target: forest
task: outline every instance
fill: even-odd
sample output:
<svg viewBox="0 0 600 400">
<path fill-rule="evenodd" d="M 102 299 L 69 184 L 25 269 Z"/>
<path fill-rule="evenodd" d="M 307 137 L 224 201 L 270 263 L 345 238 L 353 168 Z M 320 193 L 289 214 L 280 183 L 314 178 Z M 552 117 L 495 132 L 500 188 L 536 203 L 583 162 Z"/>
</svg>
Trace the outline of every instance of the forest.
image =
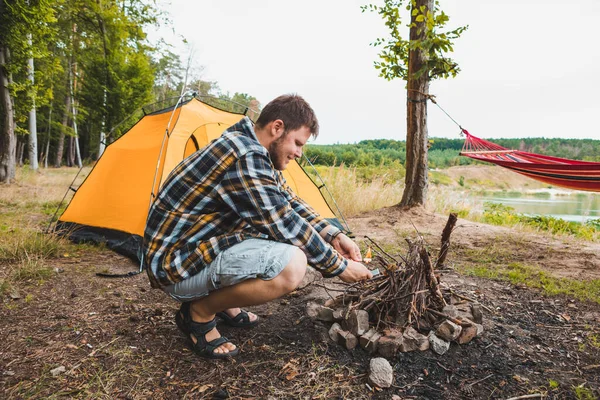
<svg viewBox="0 0 600 400">
<path fill-rule="evenodd" d="M 305 154 L 313 164 L 330 166 L 343 164 L 347 166 L 371 166 L 388 165 L 399 162 L 404 165 L 406 154 L 406 145 L 405 141 L 385 139 L 364 140 L 354 144 L 308 145 Z M 519 139 L 492 139 L 493 142 L 507 148 L 569 159 L 589 161 L 600 161 L 600 140 L 586 139 L 527 138 Z M 458 155 L 464 143 L 464 139 L 430 138 L 429 143 L 428 160 L 430 168 L 446 168 L 452 166 L 474 164 L 478 161 Z"/>
<path fill-rule="evenodd" d="M 77 166 L 94 162 L 102 153 L 106 145 L 115 140 L 146 113 L 173 105 L 185 87 L 229 110 L 243 112 L 239 106 L 260 110 L 260 102 L 249 93 L 222 93 L 217 82 L 202 80 L 202 67 L 190 60 L 182 60 L 162 38 L 151 42 L 146 32 L 170 25 L 167 12 L 156 1 L 36 0 L 16 0 L 11 2 L 0 1 L 0 155 L 0 183 L 14 180 L 16 166 L 27 164 L 35 171 L 39 165 L 44 167 Z M 406 162 L 406 146 L 403 140 L 378 139 L 362 141 L 356 144 L 308 145 L 305 153 L 314 164 L 321 165 L 375 166 Z M 498 139 L 494 141 L 504 147 L 578 160 L 600 161 L 600 140 L 526 138 L 522 139 Z M 462 139 L 429 138 L 428 160 L 430 169 L 474 163 L 474 161 L 458 154 L 462 146 Z"/>
<path fill-rule="evenodd" d="M 170 25 L 168 14 L 155 1 L 37 0 L 0 1 L 0 137 L 0 182 L 15 180 L 15 166 L 27 164 L 35 170 L 40 166 L 53 167 L 81 165 L 95 161 L 107 145 L 116 139 L 145 113 L 175 104 L 184 86 L 202 96 L 209 96 L 217 100 L 231 100 L 246 106 L 259 107 L 254 98 L 246 93 L 223 93 L 216 82 L 202 80 L 202 67 L 189 60 L 182 61 L 174 52 L 172 46 L 161 39 L 151 42 L 146 32 Z"/>
</svg>

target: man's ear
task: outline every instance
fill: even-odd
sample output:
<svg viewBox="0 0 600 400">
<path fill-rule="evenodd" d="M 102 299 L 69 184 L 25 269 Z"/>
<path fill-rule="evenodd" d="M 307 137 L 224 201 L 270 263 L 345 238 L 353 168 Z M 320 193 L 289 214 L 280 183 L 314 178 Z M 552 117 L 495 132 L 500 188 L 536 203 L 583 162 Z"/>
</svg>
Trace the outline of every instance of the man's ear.
<svg viewBox="0 0 600 400">
<path fill-rule="evenodd" d="M 285 126 L 284 122 L 280 119 L 277 119 L 271 122 L 271 135 L 275 138 L 277 139 L 281 137 L 285 131 Z"/>
</svg>

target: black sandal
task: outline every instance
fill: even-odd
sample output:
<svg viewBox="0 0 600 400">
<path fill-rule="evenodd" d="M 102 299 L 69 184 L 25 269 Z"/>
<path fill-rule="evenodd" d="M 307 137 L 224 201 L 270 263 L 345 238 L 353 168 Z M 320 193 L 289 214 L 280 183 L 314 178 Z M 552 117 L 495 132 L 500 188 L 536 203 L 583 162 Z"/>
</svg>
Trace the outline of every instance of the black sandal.
<svg viewBox="0 0 600 400">
<path fill-rule="evenodd" d="M 241 310 L 239 314 L 234 317 L 229 316 L 225 311 L 219 312 L 216 313 L 216 316 L 223 320 L 227 324 L 233 327 L 251 327 L 257 325 L 259 322 L 259 318 L 251 322 L 248 312 Z"/>
<path fill-rule="evenodd" d="M 224 336 L 208 341 L 206 339 L 206 334 L 216 327 L 216 318 L 205 323 L 199 323 L 192 320 L 189 310 L 190 303 L 182 303 L 180 310 L 176 315 L 176 323 L 180 330 L 190 339 L 194 352 L 200 356 L 205 358 L 216 359 L 226 358 L 236 356 L 239 352 L 239 347 L 226 353 L 215 353 L 215 350 L 220 346 L 226 343 L 232 343 Z M 194 338 L 196 341 L 194 344 Z"/>
<path fill-rule="evenodd" d="M 175 320 L 178 327 L 187 337 L 190 333 L 189 323 L 192 321 L 191 318 L 190 308 L 191 302 L 185 302 L 181 304 L 179 312 L 175 315 Z"/>
</svg>

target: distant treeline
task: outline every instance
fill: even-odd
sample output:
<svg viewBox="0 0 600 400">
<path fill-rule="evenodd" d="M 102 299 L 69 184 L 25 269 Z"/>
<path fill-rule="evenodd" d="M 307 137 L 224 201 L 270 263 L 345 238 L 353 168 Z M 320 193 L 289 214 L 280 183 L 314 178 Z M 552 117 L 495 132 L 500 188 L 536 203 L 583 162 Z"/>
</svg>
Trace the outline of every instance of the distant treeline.
<svg viewBox="0 0 600 400">
<path fill-rule="evenodd" d="M 394 162 L 404 163 L 406 155 L 406 141 L 401 141 L 385 139 L 365 140 L 355 144 L 313 145 L 308 145 L 305 152 L 308 157 L 314 164 L 331 166 L 343 164 L 349 166 L 367 166 L 388 165 Z M 493 142 L 504 147 L 534 153 L 577 160 L 594 161 L 600 161 L 600 140 L 584 139 L 562 139 L 526 138 L 524 139 L 492 139 Z M 429 155 L 429 168 L 444 168 L 452 166 L 472 164 L 477 162 L 467 157 L 458 156 L 465 139 L 431 138 L 430 142 Z"/>
</svg>

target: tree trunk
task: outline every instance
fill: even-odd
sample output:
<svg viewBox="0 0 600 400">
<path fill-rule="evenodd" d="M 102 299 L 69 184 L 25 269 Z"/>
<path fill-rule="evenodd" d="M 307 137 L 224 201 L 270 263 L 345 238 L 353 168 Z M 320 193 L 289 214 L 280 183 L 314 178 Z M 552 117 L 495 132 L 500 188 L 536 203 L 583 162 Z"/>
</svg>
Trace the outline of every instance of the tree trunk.
<svg viewBox="0 0 600 400">
<path fill-rule="evenodd" d="M 428 71 L 422 71 L 418 77 L 417 72 L 421 70 L 428 56 L 424 51 L 417 49 L 409 52 L 407 91 L 407 117 L 406 166 L 405 187 L 400 205 L 410 207 L 425 204 L 428 190 L 428 157 L 427 102 L 429 91 L 429 80 Z M 414 15 L 410 20 L 415 25 L 410 28 L 410 41 L 423 40 L 425 36 L 425 22 L 416 22 Z M 414 8 L 419 9 L 423 6 L 433 13 L 433 0 L 417 0 Z"/>
<path fill-rule="evenodd" d="M 74 142 L 74 138 L 73 136 L 69 136 L 69 141 L 67 157 L 67 167 L 71 167 L 75 165 L 75 160 L 74 162 L 75 157 Z"/>
<path fill-rule="evenodd" d="M 23 141 L 17 141 L 17 165 L 20 167 L 22 167 L 24 163 L 23 164 L 23 160 L 25 144 Z"/>
<path fill-rule="evenodd" d="M 14 112 L 12 100 L 10 96 L 9 87 L 10 77 L 8 71 L 5 67 L 9 60 L 9 52 L 8 48 L 4 46 L 0 46 L 0 107 L 3 117 L 0 126 L 0 182 L 9 183 L 15 179 L 16 167 L 16 138 L 14 128 Z"/>
<path fill-rule="evenodd" d="M 62 122 L 63 129 L 60 131 L 58 140 L 56 156 L 54 166 L 58 169 L 62 164 L 62 160 L 64 152 L 65 132 L 66 127 L 68 126 L 70 113 L 71 113 L 71 102 L 70 81 L 70 77 L 67 81 L 68 88 L 67 89 L 67 93 L 65 97 L 65 105 L 63 117 Z M 70 66 L 67 73 L 70 75 Z"/>
<path fill-rule="evenodd" d="M 48 163 L 50 147 L 50 143 L 52 135 L 52 122 L 53 104 L 53 100 L 50 101 L 49 110 L 48 124 L 47 135 L 47 139 L 43 158 L 44 168 L 47 169 L 48 167 Z M 54 89 L 52 85 L 51 90 Z"/>
<path fill-rule="evenodd" d="M 82 168 L 82 164 L 79 143 L 77 121 L 77 112 L 76 107 L 75 92 L 74 88 L 76 84 L 76 63 L 72 63 L 73 67 L 73 71 L 71 76 L 74 77 L 72 84 L 70 86 L 72 101 L 71 100 L 72 112 L 72 122 L 74 133 L 74 140 L 72 140 L 73 150 L 73 161 L 70 165 L 76 165 L 80 168 Z"/>
<path fill-rule="evenodd" d="M 99 142 L 99 149 L 97 159 L 101 157 L 105 149 L 106 122 L 107 116 L 107 90 L 110 85 L 110 78 L 108 61 L 109 53 L 107 44 L 106 33 L 106 28 L 104 20 L 99 14 L 97 17 L 102 35 L 104 53 L 105 75 L 105 83 L 103 91 L 103 99 L 102 118 L 100 135 Z M 97 4 L 101 4 L 99 0 Z"/>
<path fill-rule="evenodd" d="M 32 86 L 32 107 L 29 113 L 29 131 L 28 150 L 30 166 L 32 170 L 37 171 L 38 169 L 38 155 L 37 132 L 37 124 L 35 100 L 36 94 L 34 83 L 34 62 L 33 57 L 28 59 L 28 78 L 31 82 Z M 32 47 L 32 38 L 31 34 L 27 34 L 28 38 L 29 46 Z"/>
</svg>

